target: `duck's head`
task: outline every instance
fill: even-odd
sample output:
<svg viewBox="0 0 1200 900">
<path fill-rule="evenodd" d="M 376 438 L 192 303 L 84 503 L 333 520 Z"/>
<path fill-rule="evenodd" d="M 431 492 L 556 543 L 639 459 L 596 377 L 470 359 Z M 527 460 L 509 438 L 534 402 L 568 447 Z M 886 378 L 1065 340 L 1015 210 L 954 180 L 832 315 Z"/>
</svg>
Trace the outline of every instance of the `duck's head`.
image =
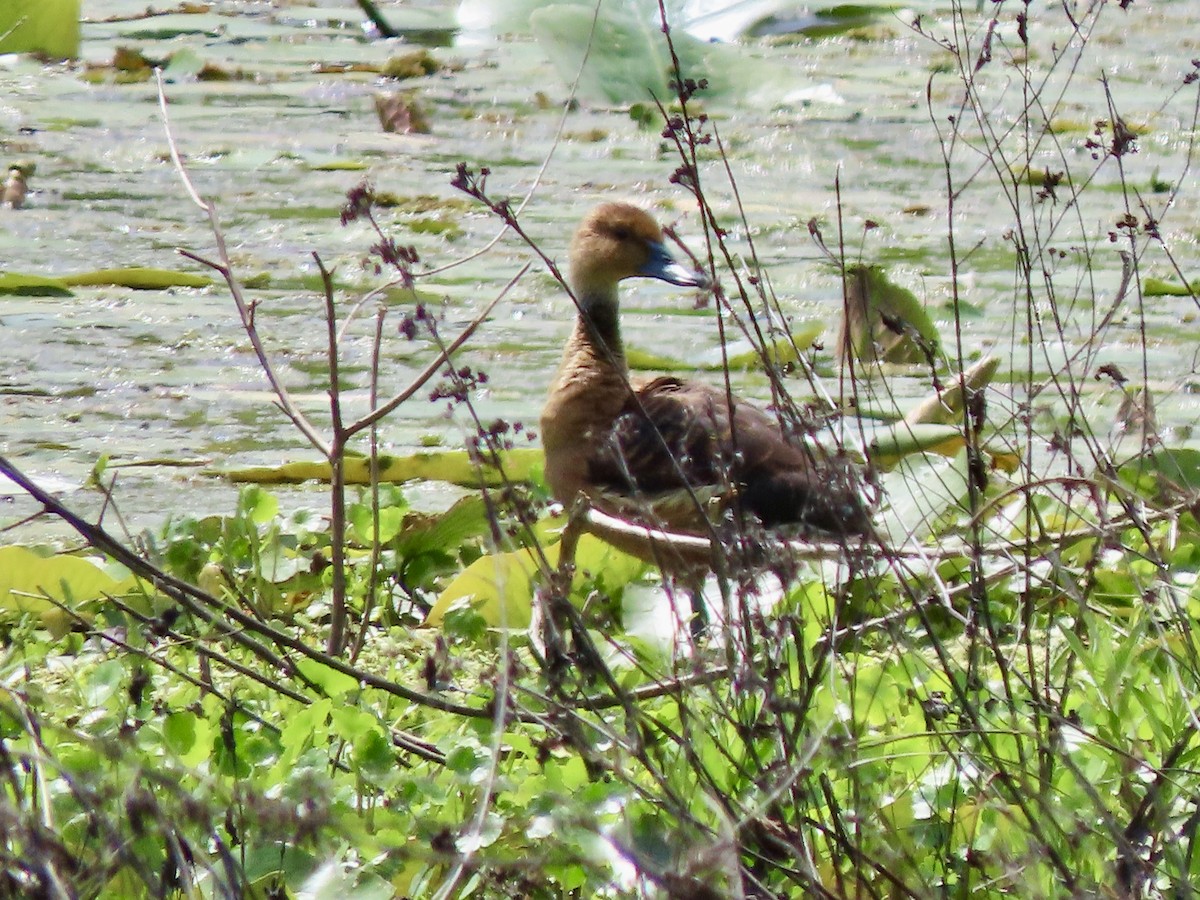
<svg viewBox="0 0 1200 900">
<path fill-rule="evenodd" d="M 570 247 L 569 279 L 578 299 L 586 305 L 599 301 L 615 301 L 617 282 L 630 277 L 647 277 L 659 279 L 675 285 L 700 287 L 708 283 L 703 273 L 690 270 L 676 261 L 664 245 L 662 230 L 653 218 L 643 209 L 628 203 L 608 202 L 598 206 L 586 217 L 575 234 Z"/>
</svg>

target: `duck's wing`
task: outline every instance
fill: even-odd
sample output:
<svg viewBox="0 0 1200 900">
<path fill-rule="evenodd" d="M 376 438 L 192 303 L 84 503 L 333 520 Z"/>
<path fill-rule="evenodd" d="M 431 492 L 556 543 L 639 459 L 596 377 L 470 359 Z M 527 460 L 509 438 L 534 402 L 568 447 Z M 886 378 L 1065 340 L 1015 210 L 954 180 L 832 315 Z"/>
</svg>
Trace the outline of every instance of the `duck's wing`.
<svg viewBox="0 0 1200 900">
<path fill-rule="evenodd" d="M 652 381 L 638 389 L 617 418 L 610 433 L 592 455 L 589 481 L 605 490 L 654 502 L 664 495 L 679 494 L 686 485 L 703 502 L 714 496 L 732 496 L 735 489 L 745 507 L 767 525 L 794 522 L 837 533 L 865 533 L 870 527 L 862 499 L 847 467 L 787 440 L 773 417 L 751 404 L 735 401 L 731 409 L 727 394 L 712 387 L 667 376 Z M 694 511 L 695 499 L 686 498 Z"/>
</svg>

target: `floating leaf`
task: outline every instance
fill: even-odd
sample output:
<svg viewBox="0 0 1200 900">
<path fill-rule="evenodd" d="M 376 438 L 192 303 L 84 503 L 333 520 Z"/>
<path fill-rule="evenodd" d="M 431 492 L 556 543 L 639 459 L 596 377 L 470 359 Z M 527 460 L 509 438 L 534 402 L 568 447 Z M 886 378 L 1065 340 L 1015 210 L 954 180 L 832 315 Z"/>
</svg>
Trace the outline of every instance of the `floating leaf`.
<svg viewBox="0 0 1200 900">
<path fill-rule="evenodd" d="M 694 362 L 680 360 L 632 347 L 626 347 L 626 363 L 631 370 L 668 372 L 689 371 L 722 371 L 727 365 L 730 370 L 746 371 L 760 369 L 762 365 L 763 354 L 754 349 L 747 350 L 729 355 L 727 361 L 718 356 Z M 800 352 L 811 346 L 824 329 L 823 324 L 814 322 L 786 337 L 777 339 L 766 352 L 771 361 L 777 366 L 787 367 L 798 362 Z"/>
<path fill-rule="evenodd" d="M 110 285 L 125 287 L 137 290 L 160 290 L 175 287 L 199 288 L 209 286 L 213 283 L 211 278 L 189 273 L 145 267 L 128 267 L 125 268 L 104 269 L 64 276 L 60 280 L 67 286 L 87 286 Z"/>
<path fill-rule="evenodd" d="M 543 456 L 539 449 L 521 448 L 502 452 L 501 457 L 503 472 L 491 465 L 478 466 L 464 450 L 420 452 L 409 456 L 379 456 L 379 477 L 381 481 L 400 482 L 415 480 L 443 481 L 466 487 L 502 484 L 505 476 L 514 481 L 530 481 L 541 471 Z M 298 461 L 271 467 L 250 467 L 219 472 L 234 482 L 267 484 L 296 483 L 309 480 L 330 481 L 330 465 L 322 461 Z M 345 476 L 347 484 L 370 484 L 370 462 L 362 456 L 345 460 Z"/>
<path fill-rule="evenodd" d="M 311 162 L 305 167 L 312 171 L 336 172 L 341 171 L 366 171 L 369 167 L 368 163 L 358 159 L 329 159 L 331 160 Z"/>
<path fill-rule="evenodd" d="M 795 365 L 799 360 L 799 353 L 811 346 L 824 329 L 821 323 L 812 323 L 804 329 L 794 332 L 790 336 L 777 339 L 766 351 L 768 359 L 776 366 L 784 367 Z M 730 356 L 728 360 L 729 369 L 748 370 L 762 368 L 762 355 L 755 349 L 746 352 Z"/>
<path fill-rule="evenodd" d="M 528 18 L 532 32 L 566 83 L 572 83 L 578 75 L 578 93 L 604 102 L 625 103 L 656 98 L 664 101 L 673 95 L 669 85 L 673 66 L 657 15 L 645 15 L 635 7 L 613 8 L 604 4 L 598 11 L 591 6 L 551 5 L 537 10 Z M 684 33 L 674 32 L 672 42 L 685 78 L 707 79 L 709 87 L 704 96 L 718 95 L 729 87 L 729 74 L 742 58 L 733 48 L 703 42 Z"/>
<path fill-rule="evenodd" d="M 527 549 L 484 555 L 465 569 L 443 590 L 426 618 L 425 625 L 439 627 L 451 607 L 460 602 L 470 602 L 488 624 L 516 628 L 526 628 L 530 623 L 534 579 L 539 567 L 534 551 Z M 558 547 L 547 548 L 546 554 L 551 565 L 556 561 Z"/>
<path fill-rule="evenodd" d="M 876 435 L 871 441 L 869 452 L 872 461 L 882 469 L 889 469 L 906 456 L 918 453 L 930 452 L 945 456 L 953 456 L 965 445 L 962 433 L 957 427 L 947 425 L 898 422 L 889 430 Z"/>
<path fill-rule="evenodd" d="M 663 372 L 694 371 L 699 368 L 698 364 L 683 361 L 627 346 L 625 350 L 626 362 L 629 369 L 635 371 L 658 371 Z"/>
<path fill-rule="evenodd" d="M 6 294 L 24 296 L 38 296 L 67 297 L 74 296 L 63 279 L 13 273 L 0 273 L 0 294 Z"/>
<path fill-rule="evenodd" d="M 978 391 L 990 383 L 998 368 L 1000 360 L 998 356 L 988 356 L 971 366 L 963 375 L 962 379 L 954 378 L 943 391 L 931 395 L 911 409 L 904 417 L 904 421 L 910 424 L 922 423 L 941 424 L 962 419 L 963 406 L 963 385 L 970 391 Z"/>
<path fill-rule="evenodd" d="M 1194 282 L 1189 285 L 1157 278 L 1145 278 L 1142 284 L 1142 291 L 1145 296 L 1194 296 L 1200 293 L 1200 281 Z"/>
<path fill-rule="evenodd" d="M 171 82 L 198 77 L 205 66 L 205 62 L 197 52 L 192 47 L 184 47 L 174 52 L 163 69 L 163 77 L 165 81 Z"/>
<path fill-rule="evenodd" d="M 882 477 L 881 485 L 889 504 L 878 520 L 878 528 L 895 545 L 922 540 L 936 530 L 936 525 L 950 512 L 958 508 L 968 493 L 966 454 L 960 453 L 951 459 L 931 454 L 913 455 L 899 461 L 895 469 Z"/>
</svg>

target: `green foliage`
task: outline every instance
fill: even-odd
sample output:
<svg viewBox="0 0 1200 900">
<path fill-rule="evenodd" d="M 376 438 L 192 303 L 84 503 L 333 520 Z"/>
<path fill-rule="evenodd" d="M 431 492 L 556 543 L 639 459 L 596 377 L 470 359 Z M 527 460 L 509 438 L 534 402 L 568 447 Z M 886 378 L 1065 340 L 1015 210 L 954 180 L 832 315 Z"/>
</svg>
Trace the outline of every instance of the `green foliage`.
<svg viewBox="0 0 1200 900">
<path fill-rule="evenodd" d="M 817 568 L 802 571 L 763 621 L 755 612 L 726 633 L 738 659 L 755 660 L 753 669 L 724 670 L 721 648 L 701 649 L 683 672 L 713 672 L 683 692 L 638 693 L 672 677 L 672 657 L 609 617 L 587 644 L 577 633 L 575 674 L 552 676 L 531 695 L 493 692 L 495 632 L 466 626 L 459 602 L 473 600 L 493 625 L 502 557 L 481 556 L 473 564 L 494 574 L 472 593 L 444 567 L 442 596 L 428 618 L 444 626 L 437 651 L 400 632 L 376 631 L 361 671 L 392 673 L 402 685 L 436 658 L 478 718 L 421 708 L 322 659 L 303 657 L 283 668 L 189 615 L 141 620 L 99 599 L 97 628 L 86 642 L 45 630 L 37 616 L 15 620 L 0 675 L 22 689 L 0 702 L 0 726 L 12 765 L 54 759 L 53 780 L 70 779 L 55 808 L 63 850 L 89 872 L 79 889 L 149 897 L 172 879 L 367 896 L 427 896 L 448 878 L 457 852 L 470 851 L 483 866 L 471 880 L 489 897 L 521 870 L 525 897 L 614 890 L 616 850 L 645 870 L 686 871 L 694 889 L 727 885 L 725 866 L 689 864 L 696 846 L 735 846 L 754 857 L 815 826 L 811 877 L 871 884 L 879 877 L 855 862 L 866 854 L 893 879 L 926 889 L 1019 870 L 1022 892 L 1053 891 L 1061 879 L 1041 864 L 1051 852 L 1080 884 L 1103 884 L 1115 862 L 1113 828 L 1137 814 L 1143 795 L 1126 787 L 1131 741 L 1141 747 L 1152 780 L 1156 756 L 1187 744 L 1190 705 L 1175 688 L 1198 648 L 1179 618 L 1199 612 L 1200 529 L 1191 518 L 1124 531 L 1118 546 L 1076 541 L 1032 568 L 975 582 L 969 558 L 938 570 L 947 606 L 908 599 L 914 581 L 881 571 L 832 578 Z M 160 552 L 193 579 L 217 562 L 227 595 L 267 609 L 278 559 L 311 553 L 324 533 L 305 515 L 282 519 L 271 495 L 250 487 L 229 518 L 172 523 Z M 479 535 L 479 500 L 469 497 L 440 517 L 407 514 L 402 495 L 390 493 L 378 536 L 390 553 L 463 557 Z M 613 598 L 640 576 L 644 563 L 622 571 L 614 550 L 583 538 L 572 597 L 583 612 L 598 594 Z M 509 551 L 529 565 L 499 622 L 516 629 L 541 576 L 533 550 Z M 1189 749 L 1156 802 L 1167 821 L 1186 814 Z M 507 676 L 533 688 L 536 656 L 514 630 Z M 1038 707 L 1014 678 L 1035 645 L 1038 683 L 1055 701 Z M 419 759 L 401 749 L 396 729 L 419 733 L 444 762 Z M 9 791 L 5 800 L 29 829 L 37 815 L 36 794 Z M 923 859 L 968 846 L 976 861 L 931 871 Z M 779 892 L 797 889 L 793 877 L 773 869 L 760 875 Z M 517 715 L 497 731 L 489 704 L 498 700 Z M 572 727 L 546 729 L 543 713 L 569 710 Z M 1134 482 L 1147 502 L 1161 502 L 1158 481 Z M 1065 511 L 1041 502 L 1038 516 L 1072 525 Z M 7 849 L 17 855 L 31 838 L 18 828 Z M 59 722 L 45 715 L 49 700 L 72 715 Z M 310 598 L 295 622 L 319 613 L 321 602 Z M 121 644 L 101 636 L 121 622 Z M 981 623 L 975 633 L 961 627 L 964 614 Z M 909 484 L 931 480 L 909 470 Z M 893 628 L 872 625 L 882 612 Z M 1092 607 L 1079 605 L 1084 584 Z"/>
<path fill-rule="evenodd" d="M 939 346 L 939 333 L 923 305 L 912 292 L 892 281 L 881 267 L 856 264 L 846 267 L 847 305 L 842 338 L 838 341 L 844 351 L 853 354 L 857 359 L 896 363 L 922 363 L 931 359 Z"/>
<path fill-rule="evenodd" d="M 135 582 L 127 573 L 108 571 L 94 560 L 68 555 L 43 554 L 22 546 L 0 547 L 0 620 L 10 623 L 18 621 L 23 614 L 35 613 L 44 625 L 60 632 L 68 627 L 72 617 L 86 615 L 100 601 L 107 597 L 126 594 L 135 590 Z"/>
<path fill-rule="evenodd" d="M 0 53 L 18 53 L 35 52 L 58 58 L 76 58 L 79 54 L 80 32 L 80 0 L 13 0 L 0 9 Z"/>
</svg>

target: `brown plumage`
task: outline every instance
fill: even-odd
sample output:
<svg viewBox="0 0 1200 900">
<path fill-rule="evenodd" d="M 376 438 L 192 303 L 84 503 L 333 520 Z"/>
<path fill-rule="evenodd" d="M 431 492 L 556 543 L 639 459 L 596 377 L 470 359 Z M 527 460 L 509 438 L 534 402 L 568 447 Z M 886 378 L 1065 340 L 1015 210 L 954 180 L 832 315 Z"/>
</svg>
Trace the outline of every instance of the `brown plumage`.
<svg viewBox="0 0 1200 900">
<path fill-rule="evenodd" d="M 25 170 L 19 165 L 14 165 L 9 167 L 6 180 L 0 190 L 0 207 L 7 206 L 13 209 L 20 209 L 24 204 L 28 191 L 28 185 Z"/>
<path fill-rule="evenodd" d="M 652 277 L 682 286 L 702 286 L 707 279 L 676 264 L 664 247 L 660 228 L 646 212 L 627 203 L 604 203 L 583 221 L 571 244 L 568 280 L 578 305 L 577 320 L 541 418 L 547 480 L 557 499 L 570 503 L 582 491 L 601 507 L 631 513 L 681 531 L 701 531 L 708 504 L 736 502 L 768 526 L 796 523 L 836 534 L 866 534 L 870 519 L 845 469 L 787 440 L 772 416 L 748 403 L 729 399 L 723 390 L 669 376 L 630 386 L 618 324 L 618 281 L 634 276 Z"/>
</svg>

